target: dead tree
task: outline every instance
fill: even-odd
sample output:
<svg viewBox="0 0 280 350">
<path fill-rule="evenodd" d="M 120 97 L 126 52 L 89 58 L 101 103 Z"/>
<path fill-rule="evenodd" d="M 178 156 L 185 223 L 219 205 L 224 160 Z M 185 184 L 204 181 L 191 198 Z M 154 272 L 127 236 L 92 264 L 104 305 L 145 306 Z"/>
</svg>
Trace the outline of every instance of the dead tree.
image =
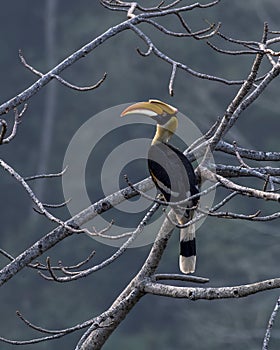
<svg viewBox="0 0 280 350">
<path fill-rule="evenodd" d="M 265 23 L 259 41 L 246 41 L 232 38 L 223 33 L 221 23 L 211 23 L 200 30 L 193 32 L 183 15 L 197 9 L 204 10 L 219 5 L 220 0 L 216 0 L 205 4 L 197 3 L 185 6 L 184 1 L 178 0 L 169 3 L 161 2 L 155 7 L 144 7 L 136 2 L 127 2 L 116 0 L 101 0 L 100 4 L 110 11 L 123 12 L 124 16 L 123 21 L 108 30 L 69 56 L 46 73 L 42 73 L 28 63 L 20 51 L 20 57 L 22 64 L 39 78 L 36 82 L 13 98 L 0 106 L 0 115 L 14 112 L 14 121 L 10 134 L 7 134 L 10 115 L 1 120 L 0 145 L 11 143 L 20 130 L 19 126 L 24 120 L 28 101 L 53 79 L 68 88 L 80 91 L 86 91 L 95 89 L 105 82 L 106 74 L 92 86 L 80 87 L 66 81 L 60 75 L 63 71 L 107 41 L 128 30 L 135 34 L 135 40 L 140 39 L 146 46 L 146 51 L 136 49 L 142 57 L 153 55 L 170 66 L 169 95 L 173 95 L 176 75 L 180 73 L 190 74 L 198 79 L 203 79 L 237 87 L 237 92 L 223 114 L 202 138 L 189 147 L 186 152 L 190 159 L 200 156 L 204 158 L 197 169 L 197 176 L 210 181 L 212 185 L 200 193 L 201 197 L 210 191 L 223 189 L 224 197 L 210 208 L 199 207 L 197 215 L 189 225 L 209 215 L 219 219 L 235 219 L 253 221 L 271 221 L 280 218 L 279 201 L 280 168 L 261 165 L 267 161 L 280 161 L 280 153 L 242 148 L 237 142 L 231 143 L 227 141 L 227 134 L 248 107 L 252 105 L 265 91 L 280 72 L 280 31 L 270 31 L 269 24 Z M 62 330 L 48 330 L 32 324 L 18 312 L 18 316 L 30 327 L 41 333 L 41 337 L 25 341 L 18 341 L 1 338 L 3 342 L 14 344 L 32 344 L 62 337 L 81 329 L 86 330 L 75 348 L 79 350 L 100 349 L 130 311 L 143 296 L 150 294 L 161 296 L 194 300 L 202 299 L 209 300 L 228 298 L 240 298 L 264 291 L 280 288 L 280 277 L 243 285 L 215 287 L 191 287 L 187 283 L 209 283 L 207 278 L 174 274 L 158 274 L 157 268 L 168 241 L 176 225 L 175 219 L 171 213 L 165 218 L 147 257 L 140 270 L 107 310 L 87 321 Z M 66 283 L 83 278 L 111 264 L 123 254 L 130 245 L 142 232 L 146 224 L 162 203 L 158 199 L 133 231 L 120 236 L 128 238 L 112 256 L 89 268 L 83 269 L 84 265 L 93 259 L 94 253 L 75 266 L 53 265 L 49 257 L 45 263 L 34 262 L 37 258 L 63 240 L 72 235 L 85 233 L 95 236 L 105 237 L 115 227 L 111 225 L 98 232 L 91 232 L 82 228 L 83 224 L 127 199 L 145 194 L 153 185 L 151 179 L 147 178 L 136 184 L 130 184 L 125 188 L 93 204 L 65 222 L 50 212 L 50 208 L 54 208 L 61 205 L 44 205 L 30 187 L 29 182 L 35 179 L 62 176 L 65 170 L 56 174 L 42 174 L 26 179 L 4 161 L 0 159 L 0 166 L 22 186 L 33 203 L 37 212 L 56 224 L 56 228 L 41 238 L 34 244 L 15 257 L 4 250 L 0 251 L 9 261 L 0 271 L 0 284 L 3 285 L 25 268 L 39 270 L 43 278 L 53 281 Z M 232 80 L 196 71 L 183 62 L 177 61 L 159 49 L 147 33 L 138 26 L 141 22 L 149 25 L 153 30 L 162 32 L 169 41 L 174 37 L 205 42 L 205 50 L 214 50 L 216 54 L 224 54 L 239 57 L 245 55 L 252 56 L 252 64 L 247 76 L 240 80 Z M 275 208 L 273 212 L 263 214 L 259 211 L 249 214 L 222 210 L 225 205 L 235 197 L 247 197 L 275 203 Z M 233 160 L 238 161 L 239 165 L 217 164 L 211 163 L 208 156 L 209 152 L 217 154 L 226 154 Z M 279 306 L 279 299 L 270 319 L 264 340 L 263 349 L 267 349 L 271 331 Z M 162 22 L 171 16 L 176 17 L 178 30 L 171 30 Z M 259 179 L 258 187 L 245 186 L 239 181 L 245 177 Z M 214 37 L 229 46 L 226 50 L 214 45 L 211 41 Z M 269 61 L 270 67 L 264 74 L 260 74 L 264 60 Z M 171 284 L 174 280 L 182 282 L 180 286 Z"/>
</svg>

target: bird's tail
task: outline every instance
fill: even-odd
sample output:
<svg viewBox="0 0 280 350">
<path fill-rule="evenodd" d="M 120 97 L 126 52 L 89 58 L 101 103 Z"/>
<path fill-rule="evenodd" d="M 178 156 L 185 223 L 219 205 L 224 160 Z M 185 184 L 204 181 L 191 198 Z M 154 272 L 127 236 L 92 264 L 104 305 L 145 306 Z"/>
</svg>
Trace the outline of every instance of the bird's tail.
<svg viewBox="0 0 280 350">
<path fill-rule="evenodd" d="M 195 224 L 192 224 L 188 226 L 180 229 L 180 250 L 179 265 L 181 272 L 186 274 L 195 272 L 196 258 L 196 253 L 195 230 Z M 192 219 L 193 215 L 190 215 L 190 218 L 186 219 L 181 217 L 179 221 L 181 225 L 182 224 L 185 224 Z"/>
</svg>

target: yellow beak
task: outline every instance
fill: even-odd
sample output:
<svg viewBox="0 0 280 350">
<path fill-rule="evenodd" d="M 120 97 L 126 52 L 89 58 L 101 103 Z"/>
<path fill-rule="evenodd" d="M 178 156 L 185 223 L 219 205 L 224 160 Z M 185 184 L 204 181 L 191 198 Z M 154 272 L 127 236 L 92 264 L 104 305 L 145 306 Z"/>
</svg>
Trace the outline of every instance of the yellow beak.
<svg viewBox="0 0 280 350">
<path fill-rule="evenodd" d="M 177 109 L 161 101 L 157 100 L 150 100 L 147 102 L 139 102 L 132 105 L 127 108 L 121 113 L 121 117 L 125 116 L 129 114 L 142 114 L 153 118 L 154 117 L 166 115 L 170 115 L 171 116 L 175 115 L 178 111 Z"/>
</svg>

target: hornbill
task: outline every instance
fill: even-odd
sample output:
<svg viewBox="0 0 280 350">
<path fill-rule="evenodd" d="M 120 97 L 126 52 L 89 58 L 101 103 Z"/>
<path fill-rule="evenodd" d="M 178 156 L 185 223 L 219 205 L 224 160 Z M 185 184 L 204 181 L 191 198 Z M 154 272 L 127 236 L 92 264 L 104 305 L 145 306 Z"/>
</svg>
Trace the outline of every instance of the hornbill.
<svg viewBox="0 0 280 350">
<path fill-rule="evenodd" d="M 122 112 L 121 116 L 125 116 L 131 114 L 141 114 L 149 117 L 157 122 L 156 132 L 148 152 L 148 166 L 150 174 L 156 186 L 163 196 L 165 201 L 168 202 L 173 209 L 180 225 L 184 225 L 193 218 L 195 208 L 198 203 L 198 195 L 194 200 L 189 200 L 179 205 L 172 205 L 172 202 L 177 202 L 182 201 L 198 193 L 196 185 L 196 178 L 193 167 L 187 157 L 178 149 L 168 143 L 170 138 L 175 132 L 178 126 L 177 109 L 165 103 L 158 100 L 150 100 L 147 102 L 141 102 L 131 105 Z M 180 255 L 179 264 L 181 272 L 186 273 L 191 273 L 195 271 L 196 256 L 195 233 L 195 226 L 193 224 L 186 227 L 180 228 Z"/>
</svg>

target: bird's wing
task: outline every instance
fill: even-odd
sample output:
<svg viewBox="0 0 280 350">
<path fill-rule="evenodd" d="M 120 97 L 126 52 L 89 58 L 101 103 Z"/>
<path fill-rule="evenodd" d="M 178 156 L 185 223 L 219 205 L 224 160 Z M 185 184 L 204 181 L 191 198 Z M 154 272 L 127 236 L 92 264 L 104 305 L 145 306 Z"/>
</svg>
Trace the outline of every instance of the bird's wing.
<svg viewBox="0 0 280 350">
<path fill-rule="evenodd" d="M 174 147 L 168 144 L 160 143 L 151 146 L 148 155 L 148 164 L 150 173 L 156 185 L 163 194 L 168 202 L 175 202 L 183 200 L 197 192 L 195 185 L 195 175 L 191 164 L 184 154 Z"/>
</svg>

